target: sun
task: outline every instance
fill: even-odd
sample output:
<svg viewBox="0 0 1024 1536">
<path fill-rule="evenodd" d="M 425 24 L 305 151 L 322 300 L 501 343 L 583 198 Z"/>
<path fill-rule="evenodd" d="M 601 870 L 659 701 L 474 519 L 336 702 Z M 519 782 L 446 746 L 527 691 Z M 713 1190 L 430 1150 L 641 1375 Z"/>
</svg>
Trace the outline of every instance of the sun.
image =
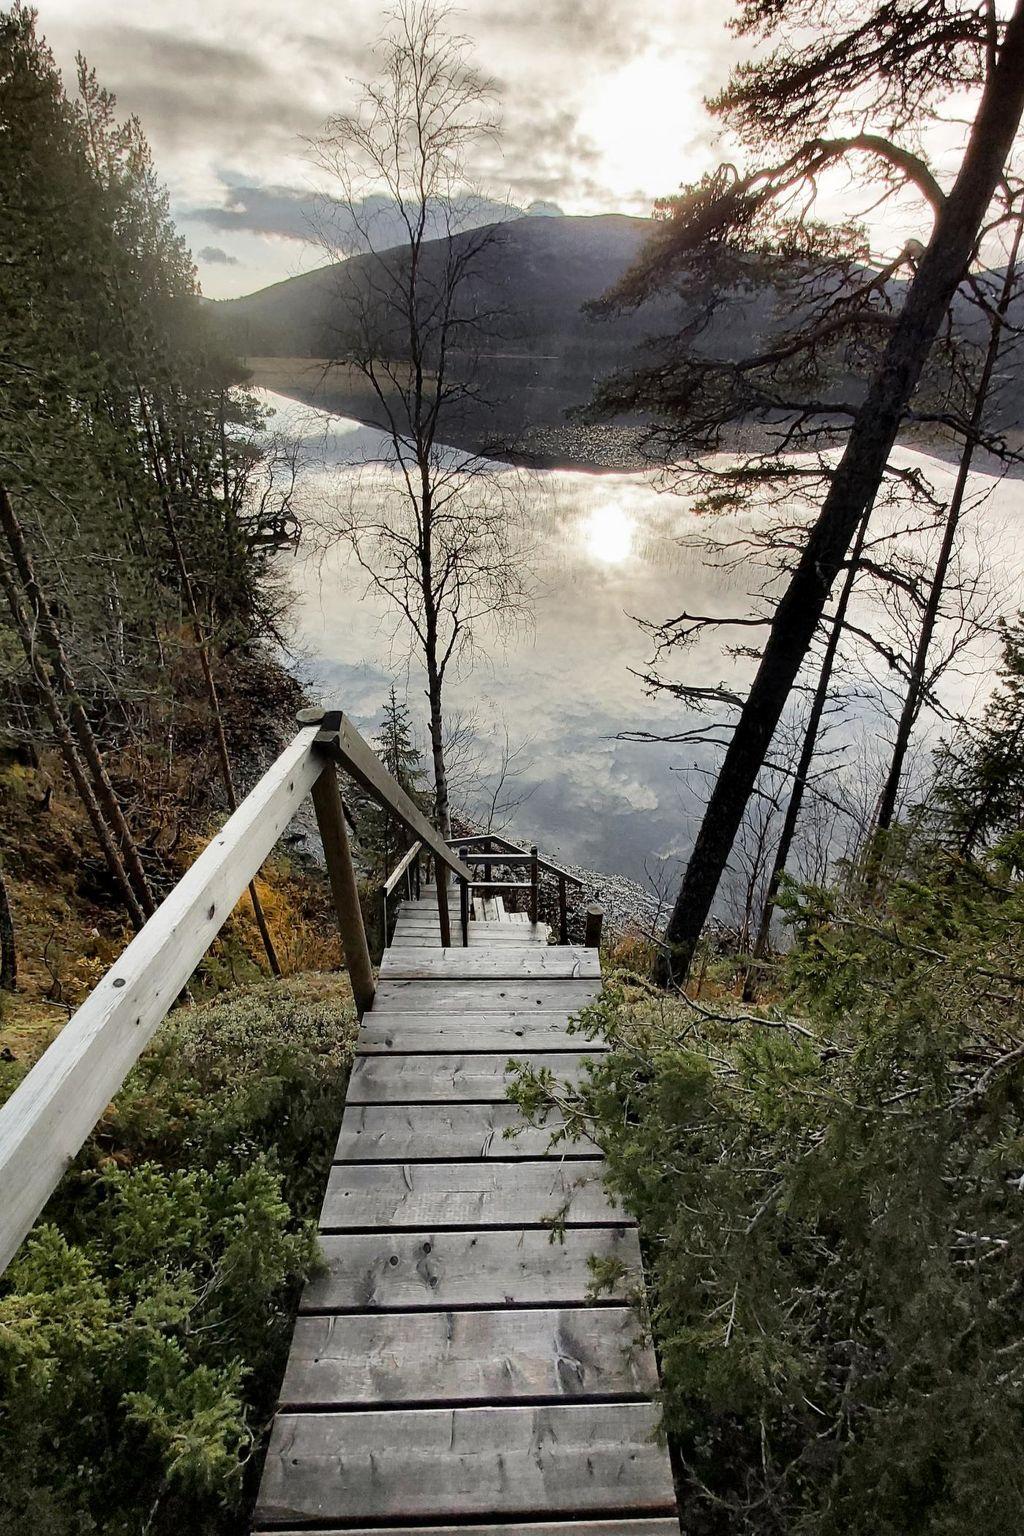
<svg viewBox="0 0 1024 1536">
<path fill-rule="evenodd" d="M 635 59 L 597 83 L 578 121 L 578 129 L 596 147 L 598 159 L 589 172 L 618 198 L 652 197 L 673 192 L 681 183 L 695 178 L 695 151 L 703 161 L 704 150 L 696 144 L 705 118 L 701 100 L 701 84 L 693 62 L 678 54 L 668 58 L 648 53 Z"/>
<path fill-rule="evenodd" d="M 633 518 L 623 507 L 614 503 L 610 503 L 592 509 L 587 515 L 583 524 L 583 534 L 587 550 L 592 557 L 606 564 L 618 564 L 627 560 L 633 551 L 634 531 Z"/>
</svg>

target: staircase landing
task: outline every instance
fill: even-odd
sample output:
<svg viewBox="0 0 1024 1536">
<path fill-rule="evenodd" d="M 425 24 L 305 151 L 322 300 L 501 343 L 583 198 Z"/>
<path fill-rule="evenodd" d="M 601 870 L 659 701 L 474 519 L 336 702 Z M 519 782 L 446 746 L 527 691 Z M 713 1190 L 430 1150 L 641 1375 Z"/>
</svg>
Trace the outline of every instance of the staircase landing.
<svg viewBox="0 0 1024 1536">
<path fill-rule="evenodd" d="M 592 1143 L 577 1140 L 550 1151 L 548 1129 L 504 1138 L 523 1118 L 505 1096 L 506 1062 L 515 1055 L 572 1080 L 600 1047 L 567 1032 L 568 1019 L 600 992 L 597 951 L 549 945 L 547 929 L 482 904 L 467 947 L 441 949 L 432 890 L 401 908 L 392 947 L 384 955 L 374 1008 L 363 1018 L 344 1116 L 319 1225 L 326 1270 L 304 1290 L 256 1510 L 255 1530 L 413 1536 L 679 1536 L 668 1456 L 655 1442 L 657 1368 L 626 1299 L 640 1272 L 636 1229 L 604 1191 L 600 1156 Z M 615 1294 L 589 1298 L 591 1255 L 621 1260 L 626 1272 Z M 550 1221 L 562 1215 L 565 1241 L 551 1241 Z"/>
</svg>

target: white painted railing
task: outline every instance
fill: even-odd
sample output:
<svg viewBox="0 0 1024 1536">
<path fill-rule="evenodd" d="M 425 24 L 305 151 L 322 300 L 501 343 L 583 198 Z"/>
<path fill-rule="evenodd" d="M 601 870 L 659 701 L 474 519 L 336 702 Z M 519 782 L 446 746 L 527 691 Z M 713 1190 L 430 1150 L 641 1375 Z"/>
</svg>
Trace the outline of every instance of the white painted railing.
<svg viewBox="0 0 1024 1536">
<path fill-rule="evenodd" d="M 237 809 L 106 974 L 0 1110 L 0 1273 L 8 1263 L 81 1147 L 307 794 L 313 793 L 353 993 L 360 1014 L 373 1003 L 374 985 L 334 765 L 348 771 L 434 854 L 436 868 L 464 875 L 457 858 L 340 712 L 307 711 L 302 714 L 303 728 Z M 447 934 L 447 905 L 443 879 L 437 882 L 443 934 Z"/>
</svg>

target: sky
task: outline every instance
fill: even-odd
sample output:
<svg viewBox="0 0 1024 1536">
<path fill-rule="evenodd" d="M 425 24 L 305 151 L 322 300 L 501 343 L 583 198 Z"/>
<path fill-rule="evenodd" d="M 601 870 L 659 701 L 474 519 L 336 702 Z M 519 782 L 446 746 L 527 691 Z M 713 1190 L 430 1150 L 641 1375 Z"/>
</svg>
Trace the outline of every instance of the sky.
<svg viewBox="0 0 1024 1536">
<path fill-rule="evenodd" d="M 125 114 L 139 115 L 171 197 L 173 214 L 196 259 L 203 291 L 214 299 L 244 294 L 324 263 L 324 250 L 313 237 L 320 175 L 308 146 L 330 116 L 348 110 L 358 101 L 361 81 L 372 79 L 390 0 L 302 0 L 288 7 L 277 0 L 84 0 L 36 0 L 41 27 L 71 85 L 76 51 L 82 51 Z M 751 48 L 726 26 L 737 10 L 730 0 L 465 0 L 454 9 L 455 26 L 472 40 L 474 63 L 493 85 L 500 112 L 500 134 L 479 147 L 469 173 L 499 211 L 543 208 L 564 214 L 649 213 L 654 201 L 735 154 L 702 104 Z M 893 253 L 908 236 L 927 237 L 920 204 L 875 214 L 879 254 Z M 953 126 L 937 146 L 937 169 L 954 169 L 963 148 L 963 126 Z M 843 185 L 834 185 L 821 211 L 843 217 L 850 208 Z"/>
<path fill-rule="evenodd" d="M 325 257 L 310 239 L 310 208 L 317 175 L 305 144 L 329 116 L 355 103 L 359 80 L 374 74 L 374 56 L 388 7 L 385 0 L 305 0 L 286 6 L 275 0 L 79 0 L 36 0 L 42 30 L 69 79 L 80 49 L 126 113 L 139 114 L 171 197 L 174 215 L 195 256 L 204 291 L 213 298 L 245 293 L 321 263 Z M 465 0 L 456 13 L 458 28 L 473 38 L 477 65 L 495 84 L 501 115 L 500 140 L 480 149 L 477 180 L 499 204 L 549 203 L 566 213 L 648 213 L 653 199 L 702 173 L 714 160 L 714 128 L 700 101 L 723 82 L 740 47 L 726 28 L 728 0 Z"/>
</svg>

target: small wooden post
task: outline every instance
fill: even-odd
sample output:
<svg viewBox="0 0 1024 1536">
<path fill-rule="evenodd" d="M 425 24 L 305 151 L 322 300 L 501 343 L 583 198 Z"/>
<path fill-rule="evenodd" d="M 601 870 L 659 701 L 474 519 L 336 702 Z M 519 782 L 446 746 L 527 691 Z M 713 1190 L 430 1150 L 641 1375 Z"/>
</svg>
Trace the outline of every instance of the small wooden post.
<svg viewBox="0 0 1024 1536">
<path fill-rule="evenodd" d="M 328 761 L 312 787 L 312 797 L 324 850 L 330 884 L 357 1011 L 360 1017 L 372 1006 L 375 990 L 373 975 L 360 905 L 356 878 L 334 763 Z"/>
<path fill-rule="evenodd" d="M 416 901 L 419 901 L 421 896 L 421 879 L 420 864 L 421 854 L 417 854 L 413 867 L 414 871 L 414 888 Z"/>
<path fill-rule="evenodd" d="M 599 948 L 600 944 L 603 918 L 603 909 L 601 905 L 595 902 L 588 905 L 586 910 L 585 927 L 585 946 L 589 948 Z"/>
<path fill-rule="evenodd" d="M 485 882 L 490 883 L 492 879 L 492 866 L 489 860 L 484 863 L 483 869 L 484 873 L 483 876 Z M 492 845 L 491 840 L 489 837 L 484 841 L 483 852 L 489 854 L 492 850 Z"/>
<path fill-rule="evenodd" d="M 529 915 L 531 924 L 538 923 L 539 895 L 538 889 L 539 879 L 538 849 L 533 845 L 530 850 L 530 880 Z"/>
<path fill-rule="evenodd" d="M 559 897 L 559 942 L 563 945 L 569 945 L 567 905 L 567 883 L 564 876 L 560 876 L 558 881 Z"/>
<path fill-rule="evenodd" d="M 460 881 L 460 915 L 463 947 L 468 947 L 469 942 L 470 902 L 470 889 L 468 877 Z"/>
<path fill-rule="evenodd" d="M 439 857 L 435 854 L 434 861 L 435 882 L 436 886 L 441 943 L 443 948 L 451 947 L 451 936 L 447 889 L 447 868 Z"/>
<path fill-rule="evenodd" d="M 463 946 L 468 947 L 469 940 L 468 936 L 470 916 L 470 892 L 468 858 L 468 849 L 461 848 L 458 853 L 459 860 L 465 869 L 465 874 L 459 882 L 460 902 L 460 920 Z"/>
</svg>

